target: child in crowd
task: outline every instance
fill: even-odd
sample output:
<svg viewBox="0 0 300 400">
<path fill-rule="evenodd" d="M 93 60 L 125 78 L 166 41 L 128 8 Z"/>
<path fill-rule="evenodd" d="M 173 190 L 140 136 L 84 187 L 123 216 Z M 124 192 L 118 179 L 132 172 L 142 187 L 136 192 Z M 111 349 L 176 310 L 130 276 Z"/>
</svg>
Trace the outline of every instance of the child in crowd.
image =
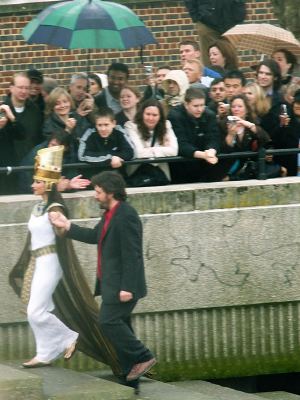
<svg viewBox="0 0 300 400">
<path fill-rule="evenodd" d="M 78 151 L 78 157 L 80 161 L 92 163 L 105 169 L 119 169 L 122 167 L 125 160 L 129 160 L 133 158 L 133 150 L 129 143 L 122 132 L 116 129 L 116 122 L 114 114 L 112 110 L 108 108 L 101 108 L 95 115 L 95 128 L 88 128 L 81 138 Z M 93 175 L 96 171 L 92 171 Z"/>
</svg>

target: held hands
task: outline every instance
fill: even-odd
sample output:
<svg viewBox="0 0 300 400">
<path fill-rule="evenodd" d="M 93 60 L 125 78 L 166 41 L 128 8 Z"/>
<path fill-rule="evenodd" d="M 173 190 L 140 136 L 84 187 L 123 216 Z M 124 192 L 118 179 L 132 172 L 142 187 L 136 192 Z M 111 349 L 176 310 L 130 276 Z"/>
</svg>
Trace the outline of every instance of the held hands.
<svg viewBox="0 0 300 400">
<path fill-rule="evenodd" d="M 67 231 L 70 229 L 71 222 L 61 213 L 57 211 L 50 211 L 49 214 L 49 219 L 52 224 L 53 225 L 57 228 L 61 228 Z"/>
<path fill-rule="evenodd" d="M 130 292 L 125 291 L 121 290 L 119 293 L 119 298 L 120 302 L 127 302 L 133 299 L 133 294 Z"/>
<path fill-rule="evenodd" d="M 111 167 L 114 168 L 120 168 L 122 165 L 124 160 L 121 158 L 117 156 L 112 156 L 111 161 Z"/>
<path fill-rule="evenodd" d="M 208 163 L 212 164 L 216 164 L 218 161 L 218 159 L 216 155 L 216 150 L 214 149 L 208 149 L 204 151 L 205 155 L 205 159 Z"/>
<path fill-rule="evenodd" d="M 218 159 L 216 155 L 216 150 L 211 148 L 204 151 L 195 151 L 193 155 L 194 158 L 203 159 L 210 164 L 216 164 L 218 161 Z"/>
</svg>

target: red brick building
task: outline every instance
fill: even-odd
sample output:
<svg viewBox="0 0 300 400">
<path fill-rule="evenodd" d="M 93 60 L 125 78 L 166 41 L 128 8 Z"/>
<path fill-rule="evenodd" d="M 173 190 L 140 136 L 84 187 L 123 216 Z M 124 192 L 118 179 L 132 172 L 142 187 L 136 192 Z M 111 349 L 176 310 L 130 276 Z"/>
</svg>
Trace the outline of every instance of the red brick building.
<svg viewBox="0 0 300 400">
<path fill-rule="evenodd" d="M 0 4 L 0 30 L 1 34 L 0 59 L 0 95 L 4 93 L 8 86 L 11 75 L 15 72 L 24 70 L 34 67 L 59 80 L 63 85 L 68 83 L 72 73 L 87 70 L 87 59 L 88 55 L 86 50 L 76 50 L 70 51 L 57 48 L 51 48 L 46 45 L 27 45 L 23 39 L 21 33 L 22 28 L 39 12 L 54 1 L 48 1 L 2 0 Z M 178 44 L 183 38 L 197 38 L 196 26 L 191 20 L 182 0 L 125 0 L 119 2 L 133 9 L 142 19 L 154 34 L 160 45 L 147 45 L 144 51 L 144 60 L 145 64 L 161 65 L 168 64 L 175 66 L 179 65 Z M 109 64 L 113 61 L 120 61 L 128 64 L 131 72 L 131 83 L 136 84 L 143 82 L 144 77 L 138 48 L 126 51 L 91 51 L 89 64 L 91 72 L 105 72 Z M 247 21 L 276 22 L 271 1 L 247 0 Z M 240 62 L 247 72 L 249 66 L 257 61 L 258 56 L 252 50 L 240 52 Z"/>
</svg>

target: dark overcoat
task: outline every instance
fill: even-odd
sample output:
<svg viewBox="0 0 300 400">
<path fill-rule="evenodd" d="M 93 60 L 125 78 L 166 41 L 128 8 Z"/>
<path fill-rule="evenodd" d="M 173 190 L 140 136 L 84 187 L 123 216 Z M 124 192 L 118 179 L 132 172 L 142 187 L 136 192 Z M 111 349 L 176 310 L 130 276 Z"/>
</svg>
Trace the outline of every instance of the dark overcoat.
<svg viewBox="0 0 300 400">
<path fill-rule="evenodd" d="M 135 209 L 127 203 L 122 201 L 116 211 L 110 222 L 105 236 L 102 241 L 101 252 L 101 265 L 102 277 L 101 284 L 97 278 L 96 282 L 95 295 L 101 294 L 103 303 L 110 304 L 116 304 L 120 303 L 119 294 L 121 290 L 133 293 L 133 300 L 136 301 L 146 295 L 146 288 L 143 258 L 142 229 L 142 223 Z M 73 239 L 92 244 L 97 244 L 99 253 L 99 245 L 101 233 L 104 225 L 104 218 L 93 228 L 81 227 L 72 223 L 67 236 Z"/>
</svg>

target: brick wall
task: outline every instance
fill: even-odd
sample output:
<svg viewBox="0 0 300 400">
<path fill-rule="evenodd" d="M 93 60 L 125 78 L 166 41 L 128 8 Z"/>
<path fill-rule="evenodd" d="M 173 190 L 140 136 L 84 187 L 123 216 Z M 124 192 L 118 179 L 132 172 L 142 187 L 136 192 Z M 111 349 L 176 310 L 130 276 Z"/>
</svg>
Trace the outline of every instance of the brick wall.
<svg viewBox="0 0 300 400">
<path fill-rule="evenodd" d="M 46 74 L 59 80 L 62 85 L 67 84 L 72 73 L 87 70 L 88 57 L 87 50 L 75 50 L 71 51 L 50 47 L 46 45 L 27 45 L 21 35 L 21 30 L 41 9 L 45 8 L 48 4 L 35 3 L 11 6 L 0 5 L 0 30 L 1 36 L 0 49 L 0 96 L 6 91 L 10 77 L 15 71 L 19 71 L 34 67 L 41 70 Z M 144 51 L 144 63 L 158 65 L 169 64 L 173 66 L 179 66 L 178 47 L 178 41 L 188 37 L 197 38 L 196 30 L 184 6 L 184 2 L 179 0 L 175 1 L 168 0 L 164 1 L 150 0 L 146 1 L 134 1 L 129 0 L 120 2 L 134 10 L 152 31 L 159 42 L 159 46 L 148 45 Z M 143 82 L 144 77 L 138 48 L 127 51 L 94 51 L 90 53 L 90 59 L 89 63 L 91 72 L 105 72 L 109 64 L 113 61 L 120 61 L 126 63 L 130 66 L 132 83 L 139 84 Z M 259 21 L 276 22 L 273 12 L 271 1 L 249 0 L 247 4 L 247 21 Z M 256 62 L 258 58 L 251 50 L 240 52 L 241 65 L 247 73 L 250 65 Z"/>
</svg>

